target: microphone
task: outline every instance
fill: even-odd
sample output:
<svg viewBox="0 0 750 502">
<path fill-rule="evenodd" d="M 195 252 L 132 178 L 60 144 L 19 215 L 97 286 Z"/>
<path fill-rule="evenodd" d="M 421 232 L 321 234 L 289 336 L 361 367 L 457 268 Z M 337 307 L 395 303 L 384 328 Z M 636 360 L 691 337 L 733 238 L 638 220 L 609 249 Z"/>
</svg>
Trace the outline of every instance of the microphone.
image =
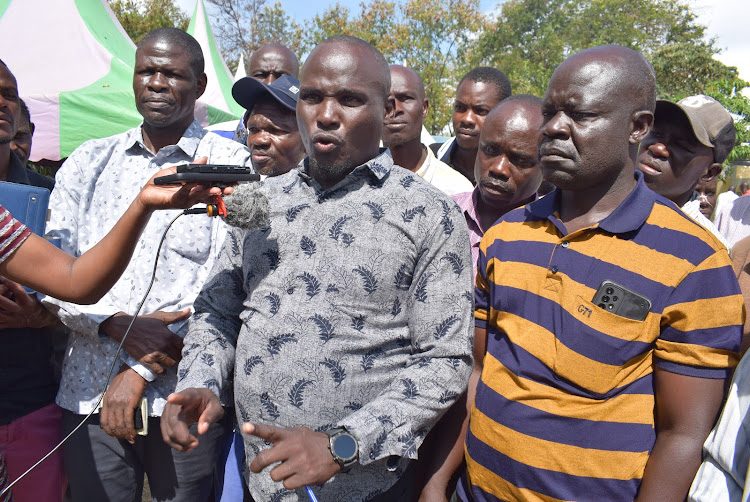
<svg viewBox="0 0 750 502">
<path fill-rule="evenodd" d="M 183 210 L 183 214 L 187 215 L 196 214 L 206 214 L 211 217 L 218 216 L 219 212 L 218 206 L 215 204 L 210 204 L 204 207 L 192 208 Z"/>
<path fill-rule="evenodd" d="M 270 208 L 268 199 L 264 193 L 256 187 L 256 183 L 244 183 L 235 187 L 234 192 L 223 198 L 226 214 L 222 214 L 220 204 L 209 204 L 205 207 L 191 208 L 183 211 L 184 215 L 197 214 L 205 214 L 210 217 L 223 216 L 226 224 L 246 230 L 256 230 L 268 227 Z"/>
<path fill-rule="evenodd" d="M 247 230 L 257 230 L 268 227 L 269 223 L 270 209 L 269 201 L 264 192 L 260 190 L 258 183 L 245 183 L 235 186 L 233 193 L 224 197 L 227 214 L 223 220 L 229 225 Z"/>
</svg>

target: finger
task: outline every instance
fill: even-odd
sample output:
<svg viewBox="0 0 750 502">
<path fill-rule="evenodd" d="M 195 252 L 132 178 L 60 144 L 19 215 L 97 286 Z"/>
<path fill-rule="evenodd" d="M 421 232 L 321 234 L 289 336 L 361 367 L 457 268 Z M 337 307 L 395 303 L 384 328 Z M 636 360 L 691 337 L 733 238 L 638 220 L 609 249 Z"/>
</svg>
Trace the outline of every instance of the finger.
<svg viewBox="0 0 750 502">
<path fill-rule="evenodd" d="M 111 436 L 109 425 L 109 407 L 107 404 L 106 393 L 105 395 L 105 399 L 100 410 L 99 416 L 100 426 L 105 433 Z"/>
<path fill-rule="evenodd" d="M 160 420 L 160 424 L 163 440 L 171 447 L 177 450 L 186 452 L 191 450 L 198 445 L 198 439 L 190 433 L 187 423 L 180 419 L 182 406 L 169 401 L 171 399 L 180 401 L 185 398 L 190 399 L 190 396 L 180 395 L 184 393 L 174 393 L 168 396 L 168 401 Z"/>
<path fill-rule="evenodd" d="M 0 308 L 8 312 L 15 312 L 19 310 L 18 305 L 14 301 L 9 298 L 5 296 L 0 295 Z"/>
<path fill-rule="evenodd" d="M 193 161 L 192 163 L 195 164 L 206 164 L 207 162 L 207 157 L 203 156 L 205 157 L 200 157 Z"/>
<path fill-rule="evenodd" d="M 189 317 L 191 313 L 191 309 L 187 308 L 181 311 L 169 312 L 158 312 L 153 316 L 160 319 L 167 324 L 174 323 L 185 319 Z"/>
<path fill-rule="evenodd" d="M 303 476 L 299 473 L 295 473 L 283 481 L 283 486 L 288 490 L 294 490 L 308 485 L 313 484 L 313 481 Z"/>
<path fill-rule="evenodd" d="M 5 287 L 8 291 L 15 295 L 22 296 L 28 296 L 28 294 L 24 288 L 19 284 L 15 282 L 10 280 L 3 276 L 0 276 L 0 281 Z"/>
<path fill-rule="evenodd" d="M 172 367 L 176 365 L 177 361 L 181 356 L 180 352 L 170 348 L 170 352 L 174 352 L 174 357 L 162 352 L 155 352 L 153 355 L 153 361 L 157 362 L 161 365 L 167 367 Z"/>
<path fill-rule="evenodd" d="M 206 407 L 199 417 L 197 430 L 200 435 L 205 434 L 209 428 L 211 424 L 215 423 L 223 417 L 224 411 L 218 399 L 209 401 Z"/>
<path fill-rule="evenodd" d="M 273 443 L 277 442 L 284 438 L 284 429 L 273 426 L 262 424 L 257 424 L 245 422 L 242 427 L 245 433 L 259 437 Z"/>
<path fill-rule="evenodd" d="M 264 450 L 258 453 L 251 463 L 249 467 L 252 472 L 258 473 L 268 466 L 278 462 L 284 462 L 287 460 L 288 456 L 284 449 L 277 447 L 272 447 L 272 448 Z"/>
<path fill-rule="evenodd" d="M 158 375 L 164 374 L 165 369 L 157 360 L 159 359 L 157 354 L 161 353 L 157 353 L 155 354 L 149 354 L 141 358 L 139 361 L 146 366 L 149 370 Z"/>
<path fill-rule="evenodd" d="M 125 439 L 132 444 L 134 443 L 135 435 L 135 430 L 134 415 L 138 407 L 134 408 L 128 408 L 123 410 L 122 434 Z"/>
<path fill-rule="evenodd" d="M 294 475 L 295 471 L 288 460 L 281 463 L 272 469 L 269 474 L 272 480 L 276 482 L 282 481 Z"/>
</svg>

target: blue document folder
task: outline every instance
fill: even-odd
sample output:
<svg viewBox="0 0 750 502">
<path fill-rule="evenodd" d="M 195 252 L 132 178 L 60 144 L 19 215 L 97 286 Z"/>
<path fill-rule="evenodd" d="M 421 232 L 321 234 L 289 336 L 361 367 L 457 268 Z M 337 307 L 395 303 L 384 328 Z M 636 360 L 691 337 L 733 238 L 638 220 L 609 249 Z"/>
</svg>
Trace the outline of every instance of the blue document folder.
<svg viewBox="0 0 750 502">
<path fill-rule="evenodd" d="M 44 236 L 46 227 L 47 216 L 50 193 L 46 188 L 0 181 L 0 204 L 8 210 L 14 218 L 23 223 L 39 236 Z"/>
</svg>

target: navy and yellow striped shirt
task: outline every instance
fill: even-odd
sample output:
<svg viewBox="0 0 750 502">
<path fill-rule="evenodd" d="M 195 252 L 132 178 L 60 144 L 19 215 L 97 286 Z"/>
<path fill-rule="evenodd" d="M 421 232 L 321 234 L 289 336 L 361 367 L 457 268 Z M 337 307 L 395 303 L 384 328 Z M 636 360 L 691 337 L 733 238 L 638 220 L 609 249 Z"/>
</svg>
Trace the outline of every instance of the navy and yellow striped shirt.
<svg viewBox="0 0 750 502">
<path fill-rule="evenodd" d="M 508 214 L 487 232 L 481 241 L 476 290 L 476 327 L 487 328 L 487 351 L 466 438 L 467 474 L 458 487 L 463 500 L 634 500 L 655 438 L 653 378 L 653 365 L 670 372 L 705 378 L 725 378 L 736 364 L 741 334 L 743 300 L 726 250 L 713 236 L 667 201 L 647 188 L 638 172 L 636 187 L 616 210 L 598 224 L 569 234 L 555 212 L 559 205 L 558 192 Z M 591 302 L 602 281 L 609 280 L 650 299 L 651 309 L 644 321 L 631 320 L 606 311 Z"/>
</svg>

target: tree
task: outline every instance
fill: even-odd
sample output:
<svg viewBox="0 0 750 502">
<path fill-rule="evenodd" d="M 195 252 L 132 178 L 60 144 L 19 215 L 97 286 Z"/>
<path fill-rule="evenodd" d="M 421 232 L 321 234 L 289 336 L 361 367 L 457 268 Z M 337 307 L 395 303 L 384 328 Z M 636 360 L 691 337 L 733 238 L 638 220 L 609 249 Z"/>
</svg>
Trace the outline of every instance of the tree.
<svg viewBox="0 0 750 502">
<path fill-rule="evenodd" d="M 309 50 L 322 40 L 337 34 L 347 34 L 359 37 L 371 43 L 380 50 L 389 62 L 402 64 L 417 71 L 423 78 L 431 109 L 425 125 L 433 134 L 439 132 L 450 120 L 452 101 L 457 83 L 470 66 L 468 55 L 473 48 L 474 38 L 484 27 L 484 19 L 479 9 L 479 0 L 410 0 L 400 3 L 383 0 L 373 0 L 369 3 L 361 2 L 359 16 L 351 17 L 348 9 L 336 4 L 306 24 L 306 46 Z"/>
<path fill-rule="evenodd" d="M 705 94 L 714 97 L 733 113 L 739 142 L 727 161 L 748 157 L 750 148 L 738 145 L 750 139 L 750 101 L 738 92 L 749 84 L 739 79 L 736 68 L 724 65 L 713 57 L 719 52 L 714 40 L 706 38 L 705 29 L 684 0 L 510 0 L 504 4 L 496 22 L 479 36 L 474 62 L 495 66 L 510 75 L 514 93 L 523 92 L 543 96 L 553 70 L 569 55 L 592 46 L 604 44 L 619 44 L 639 51 L 651 61 L 655 69 L 659 98 L 675 101 L 690 95 Z"/>
<path fill-rule="evenodd" d="M 189 17 L 178 8 L 172 0 L 108 0 L 111 8 L 126 32 L 137 45 L 146 34 L 156 28 L 168 26 L 186 30 L 189 24 Z"/>
<path fill-rule="evenodd" d="M 289 47 L 298 57 L 301 53 L 303 44 L 303 32 L 299 24 L 284 11 L 281 3 L 277 1 L 272 5 L 267 5 L 267 0 L 208 0 L 218 11 L 218 23 L 212 23 L 217 41 L 222 51 L 225 60 L 230 68 L 236 67 L 240 54 L 244 54 L 247 60 L 256 49 L 269 42 L 277 42 Z"/>
<path fill-rule="evenodd" d="M 711 58 L 716 52 L 713 41 L 704 41 L 705 27 L 697 23 L 696 15 L 680 0 L 510 0 L 504 4 L 495 26 L 481 35 L 479 41 L 478 61 L 496 66 L 510 76 L 515 90 L 543 95 L 553 70 L 568 56 L 588 47 L 604 44 L 617 44 L 637 50 L 651 59 L 657 53 L 666 54 L 670 49 L 680 51 L 689 47 Z M 658 75 L 660 83 L 666 75 Z"/>
</svg>

